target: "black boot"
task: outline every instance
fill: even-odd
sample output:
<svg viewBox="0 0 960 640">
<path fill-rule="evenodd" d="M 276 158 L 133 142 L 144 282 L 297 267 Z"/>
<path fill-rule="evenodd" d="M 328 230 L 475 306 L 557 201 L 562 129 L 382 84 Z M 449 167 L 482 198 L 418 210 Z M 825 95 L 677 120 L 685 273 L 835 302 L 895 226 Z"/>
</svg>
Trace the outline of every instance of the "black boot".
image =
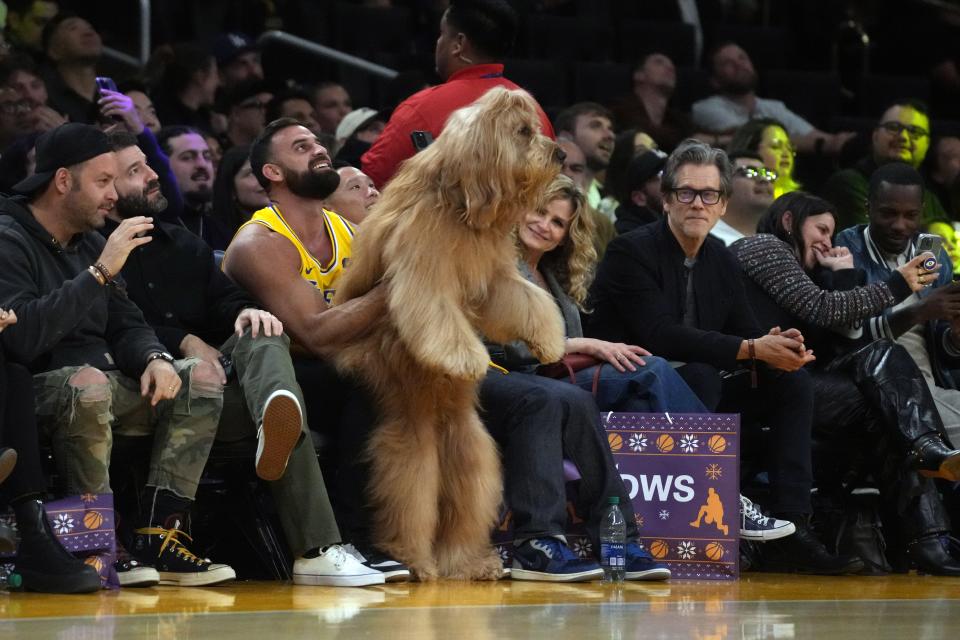
<svg viewBox="0 0 960 640">
<path fill-rule="evenodd" d="M 100 578 L 96 570 L 68 553 L 57 539 L 50 528 L 42 503 L 33 499 L 27 499 L 15 505 L 14 509 L 21 540 L 16 559 L 14 571 L 21 575 L 24 590 L 51 593 L 86 593 L 98 591 L 101 587 Z"/>
<path fill-rule="evenodd" d="M 807 518 L 803 516 L 790 515 L 797 528 L 794 534 L 783 538 L 765 543 L 762 548 L 763 558 L 763 570 L 770 572 L 795 573 L 826 575 L 838 575 L 858 573 L 865 567 L 860 557 L 849 555 L 832 555 L 811 529 Z"/>
<path fill-rule="evenodd" d="M 951 554 L 951 550 L 960 551 L 960 542 L 947 535 L 932 535 L 920 538 L 910 543 L 907 550 L 907 555 L 913 565 L 919 573 L 944 576 L 960 576 L 960 562 Z"/>
<path fill-rule="evenodd" d="M 913 443 L 909 457 L 911 463 L 922 476 L 934 478 L 941 478 L 953 482 L 960 481 L 960 451 L 951 449 L 945 444 L 938 433 L 930 433 L 919 438 Z"/>
<path fill-rule="evenodd" d="M 7 524 L 0 523 L 0 553 L 11 554 L 16 550 L 16 535 L 13 529 L 6 525 Z"/>
</svg>

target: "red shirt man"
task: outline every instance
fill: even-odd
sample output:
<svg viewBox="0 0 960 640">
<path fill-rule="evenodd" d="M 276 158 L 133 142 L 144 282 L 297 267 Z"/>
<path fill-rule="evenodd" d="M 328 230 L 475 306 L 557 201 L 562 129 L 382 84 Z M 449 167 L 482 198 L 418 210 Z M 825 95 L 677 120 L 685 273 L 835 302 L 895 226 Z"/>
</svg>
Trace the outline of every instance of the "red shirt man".
<svg viewBox="0 0 960 640">
<path fill-rule="evenodd" d="M 380 190 L 395 173 L 400 163 L 416 153 L 410 135 L 413 131 L 427 131 L 435 138 L 439 136 L 450 114 L 455 110 L 472 103 L 493 87 L 502 86 L 512 90 L 520 87 L 503 76 L 503 65 L 497 62 L 507 55 L 516 33 L 516 17 L 507 6 L 507 15 L 497 6 L 504 3 L 492 2 L 462 8 L 453 3 L 442 18 L 435 53 L 437 72 L 446 81 L 442 84 L 419 91 L 396 107 L 383 133 L 361 159 L 363 171 L 371 178 Z M 550 121 L 541 108 L 540 115 L 545 136 L 555 137 Z M 488 11 L 487 20 L 472 20 L 467 14 L 472 11 L 479 12 Z"/>
</svg>

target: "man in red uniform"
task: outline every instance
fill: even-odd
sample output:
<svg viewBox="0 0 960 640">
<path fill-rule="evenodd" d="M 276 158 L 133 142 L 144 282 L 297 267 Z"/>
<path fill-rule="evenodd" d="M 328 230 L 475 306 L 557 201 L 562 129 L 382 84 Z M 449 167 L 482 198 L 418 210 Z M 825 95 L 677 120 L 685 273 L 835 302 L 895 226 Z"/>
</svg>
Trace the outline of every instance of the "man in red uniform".
<svg viewBox="0 0 960 640">
<path fill-rule="evenodd" d="M 384 131 L 373 145 L 362 157 L 362 169 L 381 190 L 398 169 L 399 163 L 416 153 L 410 135 L 413 131 L 427 131 L 436 139 L 452 111 L 472 103 L 495 85 L 517 90 L 517 85 L 504 77 L 502 61 L 512 50 L 518 28 L 518 16 L 505 0 L 452 0 L 440 23 L 440 31 L 435 50 L 436 70 L 445 83 L 418 92 L 396 107 Z M 553 139 L 554 133 L 548 118 L 540 109 L 543 133 Z"/>
</svg>

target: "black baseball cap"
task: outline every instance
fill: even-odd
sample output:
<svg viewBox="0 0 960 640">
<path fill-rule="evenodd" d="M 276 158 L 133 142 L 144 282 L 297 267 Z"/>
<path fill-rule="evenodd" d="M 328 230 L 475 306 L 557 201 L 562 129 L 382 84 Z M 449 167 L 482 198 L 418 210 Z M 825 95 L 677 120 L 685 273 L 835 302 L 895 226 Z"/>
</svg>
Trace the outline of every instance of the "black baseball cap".
<svg viewBox="0 0 960 640">
<path fill-rule="evenodd" d="M 59 168 L 71 166 L 112 151 L 107 135 L 99 129 L 91 125 L 79 123 L 67 123 L 45 133 L 36 141 L 36 167 L 34 175 L 28 177 L 13 186 L 13 191 L 23 195 L 31 195 L 47 185 Z"/>
<path fill-rule="evenodd" d="M 656 177 L 662 170 L 666 163 L 667 155 L 661 151 L 655 150 L 649 150 L 633 158 L 628 165 L 626 172 L 626 187 L 632 191 L 639 188 L 651 179 Z"/>
<path fill-rule="evenodd" d="M 249 51 L 254 51 L 258 50 L 257 44 L 250 38 L 242 33 L 234 32 L 219 34 L 213 41 L 211 49 L 220 67 L 228 65 L 241 55 Z"/>
</svg>

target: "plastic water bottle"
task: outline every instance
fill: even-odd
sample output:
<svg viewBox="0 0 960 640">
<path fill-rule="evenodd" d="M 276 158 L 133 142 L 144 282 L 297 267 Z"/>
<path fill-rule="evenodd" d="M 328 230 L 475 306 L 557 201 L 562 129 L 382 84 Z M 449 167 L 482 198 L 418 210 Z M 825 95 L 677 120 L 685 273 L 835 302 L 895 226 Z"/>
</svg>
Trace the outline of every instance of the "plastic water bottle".
<svg viewBox="0 0 960 640">
<path fill-rule="evenodd" d="M 604 572 L 604 582 L 611 583 L 620 583 L 624 581 L 625 567 L 625 559 L 626 529 L 624 517 L 619 507 L 619 497 L 613 496 L 608 498 L 608 507 L 604 513 L 600 528 L 601 562 Z"/>
</svg>

